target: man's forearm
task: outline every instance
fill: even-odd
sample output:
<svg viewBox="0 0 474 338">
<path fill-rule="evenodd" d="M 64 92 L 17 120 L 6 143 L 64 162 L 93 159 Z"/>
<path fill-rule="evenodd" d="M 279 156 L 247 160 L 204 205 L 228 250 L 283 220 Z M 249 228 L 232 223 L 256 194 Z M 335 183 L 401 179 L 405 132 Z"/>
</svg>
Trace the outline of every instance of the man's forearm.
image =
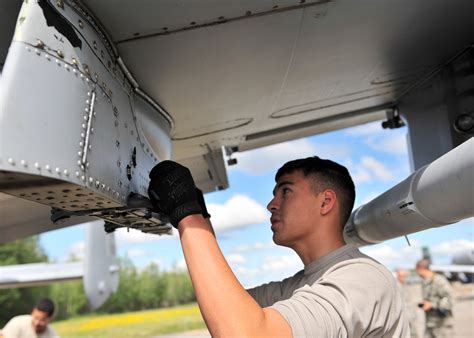
<svg viewBox="0 0 474 338">
<path fill-rule="evenodd" d="M 211 228 L 201 215 L 191 215 L 182 220 L 179 226 L 180 236 L 184 254 L 202 314 L 210 331 L 213 336 L 237 336 L 242 337 L 260 335 L 276 335 L 281 336 L 287 334 L 292 335 L 288 325 L 286 331 L 277 325 L 273 325 L 275 320 L 286 326 L 284 320 L 279 313 L 271 309 L 262 309 L 240 284 L 228 265 L 219 248 Z"/>
</svg>

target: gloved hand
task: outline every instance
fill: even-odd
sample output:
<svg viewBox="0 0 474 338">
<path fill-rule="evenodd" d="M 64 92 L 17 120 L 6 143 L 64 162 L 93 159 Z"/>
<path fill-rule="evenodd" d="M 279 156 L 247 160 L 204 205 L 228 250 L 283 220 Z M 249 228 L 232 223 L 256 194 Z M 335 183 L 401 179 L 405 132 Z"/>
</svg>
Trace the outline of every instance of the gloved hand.
<svg viewBox="0 0 474 338">
<path fill-rule="evenodd" d="M 202 191 L 198 188 L 196 188 L 197 198 L 198 196 L 198 202 L 201 208 L 203 217 L 206 218 L 210 218 L 211 216 L 208 212 L 206 206 Z"/>
<path fill-rule="evenodd" d="M 175 162 L 166 160 L 159 163 L 150 171 L 150 182 L 148 192 L 152 204 L 156 210 L 169 216 L 171 224 L 177 228 L 180 221 L 185 217 L 194 214 L 203 214 L 203 209 L 200 205 L 197 190 L 189 169 Z"/>
</svg>

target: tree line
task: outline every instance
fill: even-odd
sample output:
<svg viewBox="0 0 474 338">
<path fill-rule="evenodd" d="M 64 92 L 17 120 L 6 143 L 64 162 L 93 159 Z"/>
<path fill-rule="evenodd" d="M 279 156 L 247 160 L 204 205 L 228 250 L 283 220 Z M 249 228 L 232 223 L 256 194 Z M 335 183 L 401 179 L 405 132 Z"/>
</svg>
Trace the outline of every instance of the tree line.
<svg viewBox="0 0 474 338">
<path fill-rule="evenodd" d="M 156 264 L 151 264 L 143 269 L 137 269 L 127 257 L 120 260 L 120 281 L 118 291 L 109 298 L 95 313 L 116 313 L 172 306 L 189 303 L 196 300 L 189 275 L 186 271 L 182 271 L 176 268 L 171 271 L 161 271 Z M 9 319 L 16 315 L 29 313 L 36 300 L 42 297 L 49 297 L 54 300 L 57 308 L 55 316 L 56 319 L 64 319 L 91 312 L 84 294 L 82 281 L 70 281 L 44 286 L 0 290 L 0 328 L 4 326 Z M 0 266 L 42 262 L 48 262 L 48 257 L 39 244 L 38 236 L 27 238 L 0 245 Z"/>
</svg>

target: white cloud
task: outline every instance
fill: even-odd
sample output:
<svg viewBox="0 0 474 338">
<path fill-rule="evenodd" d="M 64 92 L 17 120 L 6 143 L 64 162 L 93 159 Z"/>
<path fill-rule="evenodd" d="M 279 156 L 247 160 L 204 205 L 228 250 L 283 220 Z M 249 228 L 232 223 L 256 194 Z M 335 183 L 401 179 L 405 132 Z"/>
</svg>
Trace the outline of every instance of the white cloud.
<svg viewBox="0 0 474 338">
<path fill-rule="evenodd" d="M 209 204 L 207 208 L 212 216 L 211 220 L 215 230 L 218 232 L 226 231 L 261 223 L 269 220 L 269 214 L 263 206 L 249 197 L 244 195 L 236 194 L 223 204 Z"/>
<path fill-rule="evenodd" d="M 467 240 L 463 239 L 458 239 L 460 240 L 455 240 L 447 242 L 440 243 L 439 245 L 433 246 L 430 250 L 432 254 L 439 255 L 452 255 L 465 251 L 474 249 L 474 242 L 472 241 Z"/>
<path fill-rule="evenodd" d="M 394 130 L 386 130 L 381 127 L 381 121 L 374 122 L 359 126 L 354 127 L 345 131 L 346 136 L 359 137 L 363 137 L 365 143 L 372 149 L 382 153 L 397 155 L 408 155 L 408 149 L 406 137 L 407 129 L 403 128 Z"/>
<path fill-rule="evenodd" d="M 126 255 L 131 258 L 142 257 L 149 255 L 149 252 L 146 251 L 141 249 L 129 249 L 128 251 L 127 249 Z"/>
<path fill-rule="evenodd" d="M 169 239 L 176 239 L 178 236 L 177 231 L 173 231 L 173 235 L 158 235 L 145 233 L 138 230 L 133 229 L 119 228 L 115 232 L 117 242 L 119 246 L 123 245 L 138 244 L 153 242 L 160 240 Z"/>
<path fill-rule="evenodd" d="M 366 156 L 362 157 L 361 165 L 365 168 L 371 172 L 378 178 L 384 181 L 389 181 L 393 179 L 394 179 L 394 175 L 386 168 L 384 164 L 378 161 L 374 158 L 369 156 Z"/>
<path fill-rule="evenodd" d="M 284 270 L 289 270 L 289 269 L 293 270 L 296 268 L 301 268 L 302 264 L 300 259 L 296 253 L 282 256 L 274 256 L 266 257 L 262 266 L 262 271 L 269 272 L 269 271 L 274 272 Z"/>
<path fill-rule="evenodd" d="M 67 250 L 67 253 L 65 258 L 64 259 L 65 261 L 71 258 L 72 257 L 82 260 L 84 258 L 85 252 L 85 243 L 86 242 L 82 241 L 80 242 L 76 242 L 71 245 Z"/>
<path fill-rule="evenodd" d="M 348 165 L 354 181 L 356 185 L 363 183 L 368 183 L 372 182 L 376 179 L 383 181 L 391 181 L 395 179 L 395 176 L 384 164 L 373 157 L 369 156 L 363 156 L 359 163 L 355 164 L 350 161 Z"/>
<path fill-rule="evenodd" d="M 275 248 L 276 246 L 273 241 L 269 241 L 271 242 L 263 243 L 257 242 L 251 245 L 241 245 L 236 247 L 234 251 L 240 253 L 251 252 Z"/>
<path fill-rule="evenodd" d="M 228 256 L 227 255 L 226 259 L 229 264 L 234 264 L 236 265 L 241 264 L 245 264 L 246 262 L 246 261 L 245 257 L 239 254 L 232 254 Z"/>
<path fill-rule="evenodd" d="M 291 160 L 317 155 L 322 158 L 329 158 L 334 159 L 346 157 L 350 155 L 350 150 L 348 145 L 319 144 L 313 143 L 306 139 L 300 139 L 294 141 L 286 142 L 248 151 L 235 153 L 234 156 L 237 160 L 238 164 L 229 168 L 231 170 L 238 170 L 253 175 L 260 175 L 269 171 L 275 171 L 285 163 Z"/>
</svg>

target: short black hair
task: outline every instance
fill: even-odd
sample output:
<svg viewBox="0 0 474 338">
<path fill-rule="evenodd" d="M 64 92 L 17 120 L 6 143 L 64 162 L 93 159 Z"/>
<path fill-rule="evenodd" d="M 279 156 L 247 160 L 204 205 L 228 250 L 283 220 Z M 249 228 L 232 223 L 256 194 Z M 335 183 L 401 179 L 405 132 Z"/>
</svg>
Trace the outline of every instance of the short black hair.
<svg viewBox="0 0 474 338">
<path fill-rule="evenodd" d="M 355 199 L 355 186 L 347 168 L 333 161 L 326 159 L 322 159 L 317 156 L 293 160 L 286 163 L 278 170 L 275 176 L 276 183 L 283 174 L 290 174 L 297 170 L 302 171 L 305 176 L 313 176 L 313 186 L 315 193 L 319 193 L 328 188 L 334 190 L 339 201 L 341 211 L 340 216 L 342 228 L 345 225 L 351 214 Z"/>
<path fill-rule="evenodd" d="M 49 317 L 52 317 L 54 313 L 55 309 L 55 307 L 54 303 L 51 299 L 47 298 L 42 298 L 36 302 L 35 309 L 47 313 Z"/>
</svg>

